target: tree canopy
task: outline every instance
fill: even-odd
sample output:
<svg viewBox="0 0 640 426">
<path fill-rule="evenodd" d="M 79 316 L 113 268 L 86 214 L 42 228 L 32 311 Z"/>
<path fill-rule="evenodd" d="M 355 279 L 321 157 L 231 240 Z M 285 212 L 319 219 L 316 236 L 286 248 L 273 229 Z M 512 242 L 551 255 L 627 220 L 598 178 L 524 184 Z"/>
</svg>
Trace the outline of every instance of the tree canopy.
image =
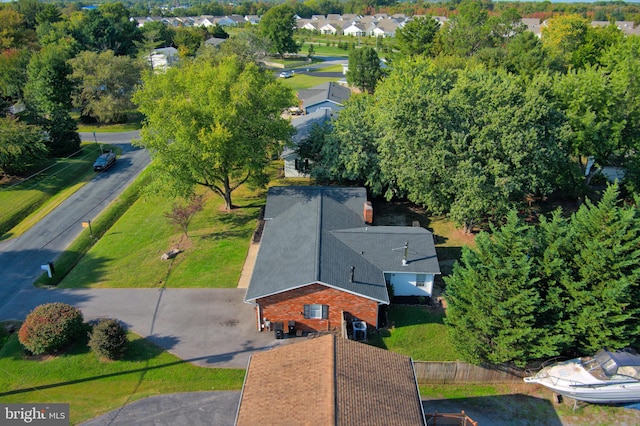
<svg viewBox="0 0 640 426">
<path fill-rule="evenodd" d="M 126 121 L 128 111 L 135 109 L 131 100 L 131 96 L 140 79 L 144 64 L 139 60 L 125 56 L 115 56 L 111 50 L 100 53 L 84 51 L 69 61 L 73 69 L 71 76 L 77 83 L 78 89 L 74 95 L 74 106 L 82 109 L 81 116 L 94 118 L 101 123 L 110 123 Z"/>
<path fill-rule="evenodd" d="M 481 233 L 476 237 L 477 249 L 463 248 L 462 259 L 454 266 L 453 275 L 445 278 L 448 308 L 446 321 L 458 351 L 470 362 L 513 363 L 523 365 L 534 360 L 562 354 L 578 355 L 591 354 L 603 347 L 618 349 L 638 344 L 640 303 L 640 216 L 637 205 L 618 205 L 618 187 L 613 185 L 606 190 L 597 205 L 588 201 L 567 221 L 556 211 L 549 220 L 543 217 L 539 226 L 526 224 L 511 211 L 504 226 L 492 229 L 492 235 Z"/>
<path fill-rule="evenodd" d="M 196 184 L 207 187 L 224 198 L 227 210 L 232 208 L 232 191 L 245 182 L 259 186 L 268 182 L 265 171 L 271 156 L 292 135 L 293 127 L 280 116 L 283 109 L 295 104 L 292 92 L 270 74 L 252 62 L 244 61 L 235 55 L 222 58 L 215 57 L 185 63 L 182 67 L 169 69 L 165 74 L 149 74 L 144 77 L 142 89 L 135 93 L 133 99 L 146 118 L 141 133 L 140 145 L 149 149 L 153 159 L 152 167 L 157 178 L 156 182 L 170 193 L 190 196 Z"/>
<path fill-rule="evenodd" d="M 380 64 L 380 58 L 374 48 L 366 46 L 358 49 L 352 49 L 349 53 L 349 68 L 346 74 L 347 82 L 352 85 L 370 94 L 374 92 L 379 80 L 382 76 L 382 72 Z"/>
<path fill-rule="evenodd" d="M 293 38 L 294 30 L 296 26 L 294 10 L 286 4 L 282 4 L 271 8 L 267 11 L 261 19 L 258 27 L 261 34 L 267 38 L 270 42 L 273 50 L 283 57 L 285 53 L 298 53 L 299 47 Z"/>
<path fill-rule="evenodd" d="M 8 118 L 0 118 L 0 174 L 7 174 L 21 171 L 32 162 L 46 155 L 47 149 L 44 140 L 44 135 L 42 129 L 36 126 L 29 125 L 20 122 L 16 119 Z"/>
</svg>

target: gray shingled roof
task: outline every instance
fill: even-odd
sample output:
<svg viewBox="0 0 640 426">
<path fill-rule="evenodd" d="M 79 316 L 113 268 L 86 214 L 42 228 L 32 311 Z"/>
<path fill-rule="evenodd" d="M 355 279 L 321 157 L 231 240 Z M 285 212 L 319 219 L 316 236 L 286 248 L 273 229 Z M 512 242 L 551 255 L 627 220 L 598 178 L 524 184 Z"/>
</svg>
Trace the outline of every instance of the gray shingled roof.
<svg viewBox="0 0 640 426">
<path fill-rule="evenodd" d="M 244 300 L 248 301 L 313 283 L 319 282 L 384 303 L 389 303 L 383 272 L 406 271 L 412 272 L 439 273 L 439 269 L 431 233 L 423 228 L 405 227 L 381 227 L 365 226 L 363 215 L 364 204 L 367 200 L 365 188 L 311 187 L 273 187 L 269 189 L 265 213 L 265 224 L 260 247 L 249 287 Z M 406 241 L 409 247 L 406 266 L 401 266 Z M 354 267 L 354 279 L 351 280 L 351 267 Z"/>
<path fill-rule="evenodd" d="M 333 111 L 327 110 L 319 110 L 312 113 L 296 117 L 291 119 L 291 124 L 295 127 L 296 131 L 292 138 L 293 147 L 286 147 L 281 154 L 281 159 L 289 155 L 295 151 L 295 146 L 308 137 L 314 125 L 322 126 L 333 117 Z"/>
<path fill-rule="evenodd" d="M 312 88 L 300 90 L 298 92 L 298 97 L 302 102 L 302 107 L 307 108 L 311 106 L 316 105 L 325 101 L 329 101 L 342 106 L 350 98 L 351 94 L 350 89 L 344 87 L 334 82 L 328 82 Z"/>
</svg>

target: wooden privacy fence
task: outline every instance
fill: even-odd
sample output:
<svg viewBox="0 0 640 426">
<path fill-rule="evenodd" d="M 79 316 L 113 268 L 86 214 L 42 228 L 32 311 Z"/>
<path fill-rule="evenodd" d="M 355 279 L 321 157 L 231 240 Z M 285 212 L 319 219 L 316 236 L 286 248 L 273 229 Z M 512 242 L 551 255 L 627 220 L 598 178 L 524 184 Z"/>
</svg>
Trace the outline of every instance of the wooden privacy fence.
<svg viewBox="0 0 640 426">
<path fill-rule="evenodd" d="M 414 361 L 414 366 L 417 380 L 419 384 L 452 384 L 475 383 L 505 383 L 522 382 L 523 372 L 514 368 L 506 367 L 480 366 L 474 365 L 459 361 L 455 362 L 432 362 Z"/>
</svg>

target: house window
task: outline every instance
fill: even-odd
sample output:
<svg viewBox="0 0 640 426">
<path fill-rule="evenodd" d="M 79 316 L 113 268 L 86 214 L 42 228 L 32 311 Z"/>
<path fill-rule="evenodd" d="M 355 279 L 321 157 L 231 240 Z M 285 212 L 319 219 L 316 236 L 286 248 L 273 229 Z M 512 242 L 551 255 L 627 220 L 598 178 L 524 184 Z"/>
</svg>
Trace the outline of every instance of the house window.
<svg viewBox="0 0 640 426">
<path fill-rule="evenodd" d="M 328 305 L 314 304 L 304 305 L 304 317 L 311 319 L 328 319 Z"/>
<path fill-rule="evenodd" d="M 426 274 L 417 274 L 416 281 L 416 286 L 419 287 L 425 287 L 426 278 Z"/>
</svg>

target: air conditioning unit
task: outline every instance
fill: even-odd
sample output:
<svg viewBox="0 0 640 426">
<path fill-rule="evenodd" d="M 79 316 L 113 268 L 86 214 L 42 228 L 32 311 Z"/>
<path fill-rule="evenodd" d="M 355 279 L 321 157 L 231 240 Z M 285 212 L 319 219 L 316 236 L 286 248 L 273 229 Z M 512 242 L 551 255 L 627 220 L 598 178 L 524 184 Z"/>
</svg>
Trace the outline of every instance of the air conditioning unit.
<svg viewBox="0 0 640 426">
<path fill-rule="evenodd" d="M 359 341 L 358 340 L 366 341 L 367 339 L 367 326 L 366 322 L 362 321 L 353 321 L 352 325 L 353 327 L 353 340 Z"/>
</svg>

